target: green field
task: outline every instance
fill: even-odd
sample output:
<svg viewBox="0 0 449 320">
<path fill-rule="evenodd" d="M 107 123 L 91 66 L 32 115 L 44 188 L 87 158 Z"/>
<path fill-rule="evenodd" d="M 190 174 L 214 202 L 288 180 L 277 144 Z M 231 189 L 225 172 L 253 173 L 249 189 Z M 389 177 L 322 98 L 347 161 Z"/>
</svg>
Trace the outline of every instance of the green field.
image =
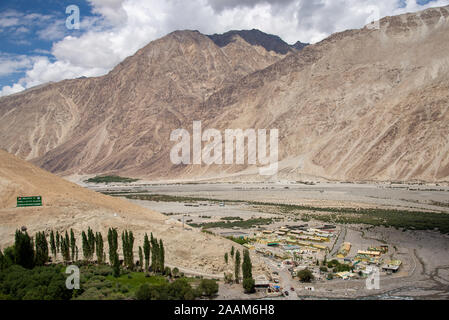
<svg viewBox="0 0 449 320">
<path fill-rule="evenodd" d="M 383 226 L 406 230 L 437 230 L 445 234 L 449 234 L 449 214 L 442 212 L 432 212 L 414 211 L 391 209 L 369 208 L 349 208 L 319 207 L 270 203 L 239 200 L 225 200 L 205 198 L 186 197 L 162 195 L 126 195 L 126 198 L 152 201 L 173 202 L 191 202 L 206 201 L 216 203 L 243 203 L 261 207 L 264 211 L 264 207 L 272 210 L 266 210 L 273 213 L 292 214 L 305 221 L 313 219 L 327 223 L 352 224 L 365 224 L 375 226 Z M 224 228 L 240 227 L 243 228 L 250 228 L 257 225 L 270 224 L 270 219 L 250 219 L 252 220 L 225 222 L 215 222 L 199 224 L 191 224 L 192 227 L 215 228 L 219 227 Z"/>
<path fill-rule="evenodd" d="M 96 176 L 96 177 L 88 179 L 84 182 L 91 183 L 117 183 L 130 183 L 135 182 L 140 180 L 131 178 L 116 176 Z"/>
</svg>

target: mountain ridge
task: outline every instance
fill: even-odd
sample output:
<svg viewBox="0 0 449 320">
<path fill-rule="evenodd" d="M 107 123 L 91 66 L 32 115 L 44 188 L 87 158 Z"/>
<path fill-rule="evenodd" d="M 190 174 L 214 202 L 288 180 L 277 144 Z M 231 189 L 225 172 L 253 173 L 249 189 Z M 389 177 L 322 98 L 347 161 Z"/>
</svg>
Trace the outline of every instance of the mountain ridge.
<svg viewBox="0 0 449 320">
<path fill-rule="evenodd" d="M 121 63 L 107 76 L 81 80 L 69 80 L 53 85 L 54 93 L 42 88 L 20 97 L 0 100 L 1 147 L 30 160 L 42 167 L 62 175 L 112 173 L 155 179 L 196 178 L 228 175 L 255 178 L 257 170 L 251 166 L 175 166 L 170 163 L 170 132 L 180 127 L 191 131 L 193 120 L 202 120 L 204 128 L 278 128 L 280 132 L 280 178 L 298 180 L 306 177 L 348 181 L 370 180 L 379 181 L 447 181 L 449 177 L 449 134 L 445 125 L 449 118 L 445 90 L 448 86 L 448 6 L 380 19 L 380 30 L 367 27 L 336 33 L 316 44 L 306 46 L 302 51 L 279 55 L 258 45 L 253 46 L 238 35 L 224 47 L 217 46 L 209 37 L 193 31 L 178 31 L 151 43 Z M 26 117 L 25 130 L 10 133 L 7 129 L 16 127 L 19 116 Z M 37 109 L 44 108 L 41 115 L 24 113 L 21 107 L 33 112 L 33 100 Z"/>
</svg>

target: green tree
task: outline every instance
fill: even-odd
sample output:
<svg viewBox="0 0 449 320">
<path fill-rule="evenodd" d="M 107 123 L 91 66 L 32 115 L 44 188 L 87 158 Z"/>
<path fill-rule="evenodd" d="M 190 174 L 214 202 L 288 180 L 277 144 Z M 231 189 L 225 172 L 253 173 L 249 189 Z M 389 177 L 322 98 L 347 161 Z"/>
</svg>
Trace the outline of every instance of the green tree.
<svg viewBox="0 0 449 320">
<path fill-rule="evenodd" d="M 90 256 L 90 250 L 88 238 L 85 232 L 83 230 L 82 232 L 82 245 L 83 255 L 85 260 L 88 261 Z"/>
<path fill-rule="evenodd" d="M 51 230 L 50 235 L 50 246 L 51 252 L 55 259 L 56 261 L 57 252 L 55 239 L 55 235 L 53 231 L 54 230 Z"/>
<path fill-rule="evenodd" d="M 238 285 L 239 282 L 240 270 L 240 251 L 237 250 L 235 254 L 235 266 L 234 271 L 235 281 Z"/>
<path fill-rule="evenodd" d="M 160 254 L 159 245 L 157 239 L 153 238 L 153 236 L 151 233 L 151 256 L 152 260 L 151 263 L 151 267 L 152 271 L 156 273 L 160 272 L 159 268 L 160 266 L 159 260 L 160 258 Z"/>
<path fill-rule="evenodd" d="M 96 246 L 96 250 L 97 262 L 98 264 L 102 264 L 106 261 L 103 261 L 104 257 L 104 243 L 103 238 L 101 232 L 97 232 L 95 238 Z"/>
<path fill-rule="evenodd" d="M 118 254 L 114 254 L 116 255 L 113 255 L 113 276 L 117 278 L 120 276 L 120 262 L 118 256 Z"/>
<path fill-rule="evenodd" d="M 165 252 L 162 239 L 160 239 L 159 244 L 159 261 L 160 265 L 159 268 L 160 272 L 163 272 L 165 268 Z"/>
<path fill-rule="evenodd" d="M 33 242 L 31 238 L 26 231 L 24 232 L 17 230 L 15 234 L 14 255 L 15 259 L 15 263 L 27 269 L 32 269 L 34 266 L 34 255 Z"/>
<path fill-rule="evenodd" d="M 132 231 L 128 232 L 126 229 L 122 234 L 122 247 L 124 259 L 124 263 L 127 268 L 131 270 L 133 270 L 134 266 L 133 247 L 134 243 L 134 237 Z"/>
<path fill-rule="evenodd" d="M 6 265 L 6 259 L 3 254 L 0 248 L 0 271 L 3 271 L 5 269 Z"/>
<path fill-rule="evenodd" d="M 114 264 L 115 256 L 119 254 L 117 253 L 118 247 L 118 237 L 117 230 L 115 229 L 110 228 L 108 231 L 108 236 L 109 256 L 109 261 L 112 266 Z"/>
<path fill-rule="evenodd" d="M 244 279 L 243 280 L 243 284 L 244 292 L 248 294 L 256 292 L 255 291 L 255 280 L 252 278 L 246 278 Z"/>
<path fill-rule="evenodd" d="M 141 271 L 143 271 L 143 251 L 141 246 L 139 246 L 139 266 Z"/>
<path fill-rule="evenodd" d="M 167 276 L 171 277 L 172 275 L 171 269 L 167 266 L 168 267 L 165 267 L 164 271 L 164 275 Z"/>
<path fill-rule="evenodd" d="M 76 240 L 73 229 L 70 229 L 70 242 L 71 252 L 72 260 L 74 259 L 75 255 Z"/>
<path fill-rule="evenodd" d="M 87 259 L 91 260 L 92 259 L 95 252 L 95 235 L 90 227 L 88 227 L 87 239 L 88 243 L 88 248 L 89 258 Z"/>
<path fill-rule="evenodd" d="M 310 282 L 314 280 L 314 277 L 312 273 L 309 269 L 305 269 L 298 272 L 297 275 L 301 282 L 309 283 Z"/>
<path fill-rule="evenodd" d="M 242 271 L 243 275 L 243 279 L 252 279 L 252 265 L 250 257 L 249 250 L 247 249 L 245 249 L 243 255 Z"/>
<path fill-rule="evenodd" d="M 231 251 L 230 253 L 232 258 L 234 258 L 234 255 L 235 251 L 234 246 L 232 246 Z"/>
<path fill-rule="evenodd" d="M 174 269 L 173 267 L 172 273 L 173 277 L 176 277 L 174 278 L 178 277 L 179 271 L 179 270 L 176 266 Z"/>
<path fill-rule="evenodd" d="M 149 267 L 150 255 L 151 246 L 149 241 L 148 236 L 149 235 L 145 234 L 143 248 L 145 259 L 145 271 L 148 271 Z"/>
<path fill-rule="evenodd" d="M 64 237 L 61 236 L 60 242 L 61 252 L 64 261 L 67 262 L 71 260 L 70 251 L 70 246 L 68 234 L 66 231 L 66 236 Z"/>
<path fill-rule="evenodd" d="M 228 254 L 227 251 L 224 255 L 225 263 L 228 264 Z"/>
<path fill-rule="evenodd" d="M 202 293 L 200 294 L 208 297 L 212 297 L 215 296 L 218 292 L 219 286 L 216 281 L 207 279 L 202 279 L 199 286 L 199 291 Z"/>
<path fill-rule="evenodd" d="M 133 252 L 135 237 L 134 239 L 133 232 L 131 231 L 129 231 L 128 247 L 128 251 L 129 261 L 128 260 L 129 267 L 132 271 L 134 268 L 134 250 Z"/>
<path fill-rule="evenodd" d="M 4 271 L 2 270 L 6 269 L 6 258 L 3 254 L 2 250 L 0 250 L 0 271 Z"/>
<path fill-rule="evenodd" d="M 56 231 L 56 249 L 57 253 L 60 252 L 60 235 L 58 231 Z"/>
<path fill-rule="evenodd" d="M 35 265 L 39 266 L 43 266 L 49 260 L 48 251 L 49 253 L 48 246 L 48 245 L 45 234 L 44 232 L 38 232 L 35 237 Z"/>
</svg>

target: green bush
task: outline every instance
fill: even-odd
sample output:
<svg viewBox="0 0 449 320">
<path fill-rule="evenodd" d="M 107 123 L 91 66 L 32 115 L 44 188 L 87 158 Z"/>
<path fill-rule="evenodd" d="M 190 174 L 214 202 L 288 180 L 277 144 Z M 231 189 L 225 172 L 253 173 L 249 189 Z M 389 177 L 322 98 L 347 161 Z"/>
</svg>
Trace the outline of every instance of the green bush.
<svg viewBox="0 0 449 320">
<path fill-rule="evenodd" d="M 61 266 L 53 266 L 39 267 L 29 270 L 18 265 L 14 265 L 0 272 L 0 294 L 14 300 L 69 300 L 72 295 L 72 291 L 67 289 L 65 283 L 66 278 L 65 277 Z"/>
<path fill-rule="evenodd" d="M 211 297 L 215 296 L 218 292 L 219 288 L 219 286 L 216 281 L 207 279 L 203 279 L 200 283 L 199 288 L 201 295 L 208 296 L 206 297 Z"/>
<path fill-rule="evenodd" d="M 243 286 L 245 293 L 250 294 L 255 292 L 255 280 L 251 278 L 245 278 L 243 281 Z"/>
<path fill-rule="evenodd" d="M 309 283 L 310 282 L 314 280 L 314 277 L 311 271 L 307 269 L 305 269 L 298 272 L 297 275 L 301 282 Z"/>
<path fill-rule="evenodd" d="M 137 291 L 135 297 L 139 300 L 191 300 L 195 299 L 197 295 L 196 293 L 186 279 L 179 279 L 171 283 L 167 283 L 156 285 L 142 284 Z"/>
</svg>

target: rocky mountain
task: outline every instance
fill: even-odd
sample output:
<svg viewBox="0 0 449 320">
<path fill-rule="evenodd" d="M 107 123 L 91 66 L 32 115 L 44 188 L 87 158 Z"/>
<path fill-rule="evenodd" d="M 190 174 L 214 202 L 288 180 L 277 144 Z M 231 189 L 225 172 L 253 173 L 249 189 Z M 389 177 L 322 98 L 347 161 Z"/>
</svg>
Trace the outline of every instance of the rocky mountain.
<svg viewBox="0 0 449 320">
<path fill-rule="evenodd" d="M 18 94 L 0 99 L 0 147 L 27 160 L 31 160 L 54 172 L 61 172 L 79 170 L 91 172 L 139 166 L 143 163 L 150 164 L 164 146 L 170 127 L 178 126 L 189 117 L 196 105 L 204 102 L 212 93 L 237 81 L 244 76 L 264 68 L 281 59 L 284 55 L 268 51 L 259 46 L 252 46 L 239 37 L 227 45 L 220 48 L 206 36 L 194 31 L 177 31 L 151 43 L 121 63 L 107 75 L 102 77 L 68 80 L 43 86 Z"/>
<path fill-rule="evenodd" d="M 169 139 L 171 131 L 181 127 L 191 132 L 193 120 L 201 120 L 204 128 L 215 128 L 222 131 L 228 128 L 279 129 L 280 170 L 277 176 L 295 180 L 310 179 L 348 180 L 400 180 L 449 181 L 449 24 L 449 6 L 381 19 L 379 29 L 368 27 L 335 34 L 320 42 L 284 56 L 259 45 L 252 45 L 240 35 L 233 35 L 233 41 L 211 39 L 196 32 L 177 32 L 153 42 L 118 66 L 105 77 L 66 81 L 0 100 L 0 147 L 30 160 L 42 167 L 63 175 L 79 173 L 118 173 L 155 179 L 231 177 L 245 179 L 259 178 L 256 166 L 240 165 L 172 165 L 169 155 L 173 144 Z"/>
<path fill-rule="evenodd" d="M 262 32 L 256 29 L 250 30 L 235 30 L 227 32 L 223 34 L 216 34 L 208 36 L 214 43 L 220 47 L 224 47 L 233 41 L 235 41 L 236 36 L 241 38 L 250 44 L 254 46 L 260 46 L 264 48 L 268 51 L 272 51 L 279 54 L 286 54 L 292 52 L 299 51 L 308 45 L 299 41 L 294 44 L 295 45 L 290 45 L 285 42 L 279 37 L 274 35 L 270 35 Z"/>
</svg>

